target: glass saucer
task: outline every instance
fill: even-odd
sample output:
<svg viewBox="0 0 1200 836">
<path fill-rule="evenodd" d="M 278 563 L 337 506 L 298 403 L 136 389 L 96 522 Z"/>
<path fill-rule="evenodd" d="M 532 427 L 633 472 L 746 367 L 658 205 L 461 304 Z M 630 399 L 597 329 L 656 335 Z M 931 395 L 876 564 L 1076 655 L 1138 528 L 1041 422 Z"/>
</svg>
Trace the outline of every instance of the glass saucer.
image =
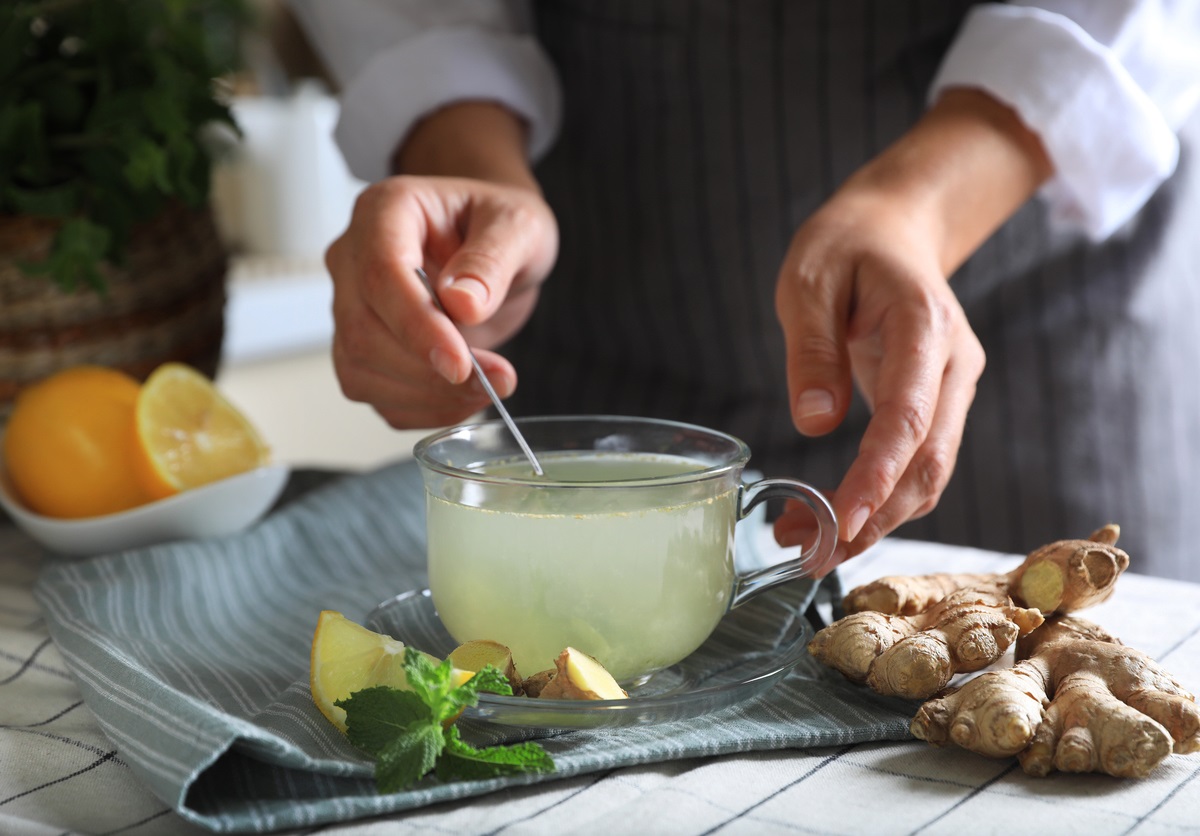
<svg viewBox="0 0 1200 836">
<path fill-rule="evenodd" d="M 807 655 L 806 646 L 812 631 L 802 613 L 805 596 L 786 588 L 764 592 L 726 615 L 708 640 L 695 652 L 677 664 L 651 675 L 646 681 L 630 689 L 628 699 L 584 701 L 539 699 L 481 694 L 478 706 L 466 710 L 464 717 L 502 725 L 554 729 L 571 729 L 646 725 L 696 717 L 751 699 L 773 686 Z M 428 589 L 405 592 L 381 603 L 367 618 L 366 626 L 442 659 L 459 644 L 442 626 Z"/>
</svg>

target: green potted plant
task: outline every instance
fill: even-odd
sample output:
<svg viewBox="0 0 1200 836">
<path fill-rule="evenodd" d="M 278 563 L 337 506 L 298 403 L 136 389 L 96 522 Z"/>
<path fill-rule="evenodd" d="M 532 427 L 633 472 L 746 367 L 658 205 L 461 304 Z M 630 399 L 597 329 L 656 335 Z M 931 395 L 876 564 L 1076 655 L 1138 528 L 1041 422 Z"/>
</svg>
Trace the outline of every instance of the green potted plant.
<svg viewBox="0 0 1200 836">
<path fill-rule="evenodd" d="M 0 415 L 21 386 L 66 366 L 89 362 L 118 367 L 142 378 L 163 361 L 180 360 L 214 374 L 222 340 L 226 259 L 208 204 L 213 151 L 207 138 L 214 124 L 234 124 L 215 84 L 236 64 L 239 32 L 247 17 L 243 0 L 6 0 L 0 13 Z"/>
</svg>

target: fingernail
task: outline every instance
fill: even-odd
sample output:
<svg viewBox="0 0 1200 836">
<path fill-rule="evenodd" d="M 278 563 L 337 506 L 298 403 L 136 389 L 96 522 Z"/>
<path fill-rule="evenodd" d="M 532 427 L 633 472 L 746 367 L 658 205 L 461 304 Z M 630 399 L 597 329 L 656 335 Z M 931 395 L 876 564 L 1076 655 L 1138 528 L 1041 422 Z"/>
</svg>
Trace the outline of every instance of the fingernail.
<svg viewBox="0 0 1200 836">
<path fill-rule="evenodd" d="M 492 386 L 492 390 L 501 401 L 512 394 L 512 390 L 516 389 L 508 375 L 504 374 L 487 374 L 487 380 Z M 470 379 L 470 386 L 477 395 L 486 395 L 487 391 L 484 386 L 484 381 L 480 380 L 479 374 L 471 374 Z"/>
<path fill-rule="evenodd" d="M 870 509 L 864 506 L 860 506 L 851 513 L 847 519 L 845 541 L 852 541 L 859 533 L 867 521 L 870 515 Z"/>
<path fill-rule="evenodd" d="M 835 404 L 833 394 L 826 389 L 809 389 L 801 393 L 797 399 L 796 406 L 797 417 L 801 419 L 828 414 L 832 412 Z"/>
<path fill-rule="evenodd" d="M 435 348 L 431 350 L 429 357 L 431 364 L 437 373 L 451 383 L 456 384 L 462 382 L 458 376 L 458 367 L 450 356 L 440 349 Z"/>
<path fill-rule="evenodd" d="M 489 292 L 487 286 L 482 282 L 477 279 L 469 277 L 462 277 L 454 280 L 451 284 L 452 287 L 468 292 L 482 302 L 486 302 L 489 296 Z"/>
<path fill-rule="evenodd" d="M 505 399 L 512 395 L 515 390 L 515 385 L 511 378 L 506 375 L 500 375 L 493 379 L 489 379 L 494 388 L 501 399 Z"/>
<path fill-rule="evenodd" d="M 849 548 L 844 544 L 839 543 L 835 548 L 833 555 L 830 561 L 831 567 L 834 568 L 850 559 Z"/>
</svg>

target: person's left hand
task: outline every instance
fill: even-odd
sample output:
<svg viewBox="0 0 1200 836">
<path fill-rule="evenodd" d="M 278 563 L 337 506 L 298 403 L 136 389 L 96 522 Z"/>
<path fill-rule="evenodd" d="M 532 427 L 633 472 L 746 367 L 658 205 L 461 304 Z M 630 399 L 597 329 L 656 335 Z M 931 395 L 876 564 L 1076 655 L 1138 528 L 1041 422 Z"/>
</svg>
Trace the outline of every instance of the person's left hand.
<svg viewBox="0 0 1200 836">
<path fill-rule="evenodd" d="M 842 540 L 834 557 L 838 562 L 859 553 L 904 522 L 932 511 L 952 475 L 969 409 L 985 363 L 984 352 L 946 278 L 1054 172 L 1040 141 L 1008 107 L 978 89 L 949 89 L 909 132 L 852 176 L 796 233 L 778 277 L 775 305 L 786 340 L 789 394 L 795 426 L 804 435 L 817 436 L 830 432 L 844 420 L 856 382 L 872 412 L 856 458 L 832 497 Z M 799 505 L 789 507 L 774 525 L 780 545 L 797 545 L 810 534 L 811 515 Z"/>
<path fill-rule="evenodd" d="M 776 306 L 787 344 L 789 394 L 797 427 L 808 436 L 830 432 L 845 418 L 856 382 L 873 413 L 856 458 L 831 500 L 840 520 L 839 562 L 864 550 L 902 523 L 932 511 L 951 476 L 977 382 L 984 368 L 984 352 L 949 285 L 934 248 L 935 235 L 921 216 L 887 193 L 867 189 L 841 192 L 798 230 L 777 283 Z M 775 536 L 783 546 L 799 544 L 807 532 L 809 516 L 797 506 L 789 509 L 776 521 Z"/>
</svg>

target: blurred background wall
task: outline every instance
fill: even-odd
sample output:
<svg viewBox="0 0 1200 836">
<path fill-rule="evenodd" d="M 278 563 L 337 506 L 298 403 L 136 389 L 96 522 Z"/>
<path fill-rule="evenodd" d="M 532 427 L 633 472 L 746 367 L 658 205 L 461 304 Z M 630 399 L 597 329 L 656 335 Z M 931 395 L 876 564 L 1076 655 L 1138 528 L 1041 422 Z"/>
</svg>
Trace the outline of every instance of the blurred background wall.
<svg viewBox="0 0 1200 836">
<path fill-rule="evenodd" d="M 337 384 L 330 356 L 332 287 L 323 263 L 323 251 L 345 226 L 355 197 L 365 184 L 351 177 L 331 137 L 339 109 L 326 74 L 281 0 L 256 0 L 258 23 L 245 42 L 245 70 L 234 82 L 234 114 L 244 134 L 214 175 L 214 200 L 221 232 L 233 250 L 223 359 L 217 380 L 222 390 L 250 416 L 271 444 L 277 459 L 295 464 L 348 469 L 370 468 L 410 454 L 412 445 L 425 431 L 395 432 L 367 406 L 346 401 Z"/>
</svg>

